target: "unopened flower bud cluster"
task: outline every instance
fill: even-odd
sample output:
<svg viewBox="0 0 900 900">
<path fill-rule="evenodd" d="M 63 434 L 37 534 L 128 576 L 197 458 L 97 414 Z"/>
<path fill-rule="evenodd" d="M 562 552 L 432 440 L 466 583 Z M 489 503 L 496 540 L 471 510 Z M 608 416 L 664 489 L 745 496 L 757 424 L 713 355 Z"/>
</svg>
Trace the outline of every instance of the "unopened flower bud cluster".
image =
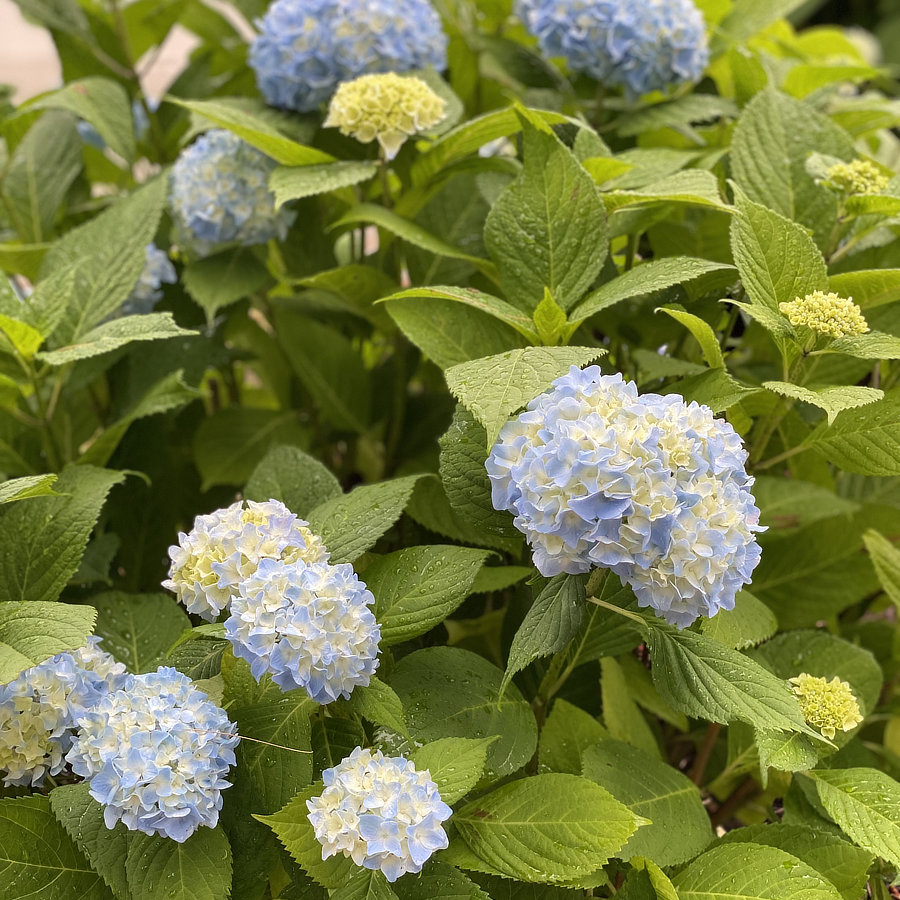
<svg viewBox="0 0 900 900">
<path fill-rule="evenodd" d="M 813 676 L 807 673 L 788 679 L 799 702 L 803 716 L 809 724 L 821 731 L 822 735 L 830 739 L 834 738 L 837 731 L 847 732 L 852 730 L 864 720 L 857 700 L 849 684 L 835 676 L 829 682 L 826 678 Z"/>
<path fill-rule="evenodd" d="M 794 326 L 804 326 L 829 338 L 838 338 L 863 334 L 869 331 L 869 327 L 859 307 L 849 298 L 844 298 L 835 293 L 818 290 L 802 298 L 797 298 L 793 301 L 780 303 L 779 308 Z"/>
</svg>

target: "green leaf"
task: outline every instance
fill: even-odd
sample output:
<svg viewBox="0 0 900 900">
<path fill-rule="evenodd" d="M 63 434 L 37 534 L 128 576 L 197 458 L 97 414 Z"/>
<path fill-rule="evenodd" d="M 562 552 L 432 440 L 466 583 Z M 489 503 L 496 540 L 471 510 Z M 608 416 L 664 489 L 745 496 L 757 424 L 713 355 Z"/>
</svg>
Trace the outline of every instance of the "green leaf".
<svg viewBox="0 0 900 900">
<path fill-rule="evenodd" d="M 363 434 L 368 424 L 371 391 L 368 372 L 359 353 L 349 340 L 332 328 L 285 307 L 280 307 L 276 310 L 274 322 L 279 341 L 294 371 L 311 395 L 321 416 L 337 428 Z"/>
<path fill-rule="evenodd" d="M 396 294 L 387 307 L 389 314 L 400 329 L 426 356 L 443 369 L 514 348 L 526 346 L 526 341 L 518 331 L 470 306 L 444 299 L 433 299 L 420 296 L 415 299 L 398 299 Z"/>
<path fill-rule="evenodd" d="M 369 870 L 358 867 L 344 884 L 330 892 L 329 900 L 396 900 L 397 896 L 381 870 Z"/>
<path fill-rule="evenodd" d="M 111 591 L 91 597 L 90 604 L 97 609 L 96 634 L 104 638 L 103 649 L 125 664 L 129 671 L 137 673 L 155 670 L 158 661 L 191 624 L 187 615 L 171 596 L 160 593 L 151 593 L 130 595 L 120 591 Z"/>
<path fill-rule="evenodd" d="M 719 342 L 711 326 L 704 320 L 679 308 L 667 307 L 660 307 L 656 311 L 665 313 L 686 327 L 698 342 L 707 365 L 713 368 L 725 368 L 725 362 Z"/>
<path fill-rule="evenodd" d="M 823 256 L 802 226 L 747 198 L 737 189 L 735 203 L 738 214 L 732 219 L 731 234 L 731 247 L 744 287 L 753 304 L 758 304 L 781 316 L 777 304 L 801 298 L 817 290 L 827 290 L 828 280 Z"/>
<path fill-rule="evenodd" d="M 347 494 L 326 501 L 309 512 L 310 528 L 321 537 L 331 555 L 331 564 L 353 562 L 374 544 L 400 517 L 410 497 L 419 476 L 413 475 L 371 485 L 360 485 Z"/>
<path fill-rule="evenodd" d="M 283 809 L 271 816 L 253 816 L 271 828 L 296 862 L 318 883 L 329 889 L 336 889 L 344 885 L 358 868 L 350 858 L 338 855 L 322 860 L 322 846 L 315 836 L 313 827 L 309 821 L 306 801 L 322 794 L 323 785 L 320 781 L 300 791 Z"/>
<path fill-rule="evenodd" d="M 272 280 L 265 266 L 251 249 L 242 248 L 235 250 L 230 250 L 191 262 L 183 270 L 181 280 L 185 289 L 206 314 L 209 323 L 220 310 L 266 287 Z"/>
<path fill-rule="evenodd" d="M 630 207 L 643 207 L 662 204 L 684 204 L 728 210 L 729 208 L 721 198 L 718 180 L 711 172 L 697 169 L 676 172 L 650 184 L 629 190 L 614 190 L 603 194 L 604 203 L 610 215 L 620 210 Z"/>
<path fill-rule="evenodd" d="M 26 323 L 5 315 L 0 315 L 0 334 L 17 354 L 28 360 L 32 359 L 35 353 L 43 342 L 44 338 L 40 331 Z M 0 343 L 0 349 L 7 349 Z"/>
<path fill-rule="evenodd" d="M 675 768 L 632 746 L 615 740 L 605 740 L 586 750 L 583 757 L 583 776 L 599 784 L 637 815 L 649 820 L 650 824 L 640 827 L 617 855 L 624 860 L 634 856 L 646 857 L 662 867 L 679 864 L 695 856 L 706 848 L 713 837 L 709 818 L 696 785 Z"/>
<path fill-rule="evenodd" d="M 829 343 L 827 351 L 842 353 L 861 359 L 900 359 L 900 338 L 893 335 L 872 331 L 868 333 L 839 338 Z"/>
<path fill-rule="evenodd" d="M 224 652 L 230 647 L 230 642 L 225 639 L 223 625 L 197 626 L 187 631 L 175 645 L 171 648 L 166 657 L 165 663 L 174 667 L 192 679 L 201 680 L 219 675 Z"/>
<path fill-rule="evenodd" d="M 232 868 L 231 851 L 226 835 L 221 829 L 200 828 L 182 844 L 161 836 L 137 832 L 130 837 L 126 867 L 128 882 L 132 900 L 157 900 L 164 895 L 169 900 L 225 900 L 230 894 Z"/>
<path fill-rule="evenodd" d="M 841 412 L 831 426 L 824 422 L 808 436 L 804 444 L 814 449 L 830 462 L 847 471 L 865 475 L 893 476 L 900 475 L 900 396 L 891 392 L 875 406 Z"/>
<path fill-rule="evenodd" d="M 126 870 L 126 860 L 131 834 L 123 824 L 119 824 L 113 829 L 107 829 L 104 819 L 103 807 L 89 794 L 89 784 L 61 785 L 50 792 L 49 798 L 52 811 L 76 845 L 89 861 L 92 868 L 101 876 L 112 892 L 120 900 L 129 900 Z"/>
<path fill-rule="evenodd" d="M 824 246 L 830 235 L 837 213 L 837 201 L 834 194 L 818 185 L 805 166 L 810 153 L 814 151 L 849 160 L 855 155 L 850 137 L 830 119 L 811 106 L 768 88 L 757 94 L 746 107 L 733 134 L 730 156 L 734 178 L 750 199 L 813 231 L 817 245 Z"/>
<path fill-rule="evenodd" d="M 44 475 L 28 476 L 8 480 L 0 484 L 0 505 L 40 496 L 55 495 L 54 485 L 57 480 L 57 474 L 45 474 Z"/>
<path fill-rule="evenodd" d="M 875 769 L 863 768 L 817 770 L 812 772 L 818 797 L 828 814 L 841 828 L 854 843 L 896 866 L 900 865 L 900 785 L 886 774 Z"/>
<path fill-rule="evenodd" d="M 453 513 L 473 536 L 471 541 L 503 549 L 521 544 L 521 534 L 515 529 L 511 516 L 504 511 L 495 510 L 492 503 L 490 482 L 484 465 L 487 457 L 485 431 L 463 406 L 458 405 L 449 429 L 440 439 L 440 475 L 442 484 Z"/>
<path fill-rule="evenodd" d="M 449 865 L 436 861 L 430 863 L 424 871 L 415 877 L 399 880 L 393 888 L 402 900 L 504 900 L 493 892 L 489 895 L 459 870 Z"/>
<path fill-rule="evenodd" d="M 864 890 L 868 869 L 873 861 L 872 855 L 843 840 L 836 835 L 799 826 L 780 824 L 752 825 L 731 830 L 720 839 L 722 843 L 731 844 L 748 842 L 775 847 L 789 853 L 808 865 L 837 888 L 845 900 L 858 900 Z"/>
<path fill-rule="evenodd" d="M 761 512 L 761 523 L 769 528 L 767 538 L 824 519 L 840 515 L 851 515 L 859 510 L 859 505 L 846 498 L 839 496 L 829 489 L 806 481 L 761 475 L 756 477 L 753 492 Z"/>
<path fill-rule="evenodd" d="M 381 302 L 421 299 L 442 299 L 451 300 L 488 314 L 513 328 L 531 342 L 538 338 L 533 329 L 533 322 L 530 317 L 505 301 L 477 289 L 452 286 L 431 286 L 429 287 L 416 287 L 395 293 L 383 298 Z"/>
<path fill-rule="evenodd" d="M 876 530 L 870 529 L 864 533 L 863 538 L 866 549 L 870 556 L 882 588 L 892 602 L 900 610 L 900 551 L 886 538 Z"/>
<path fill-rule="evenodd" d="M 595 348 L 573 347 L 529 347 L 454 366 L 444 373 L 451 392 L 478 420 L 485 427 L 488 447 L 492 446 L 508 418 L 549 387 L 552 381 L 566 373 L 572 365 L 582 366 L 606 352 Z"/>
<path fill-rule="evenodd" d="M 28 503 L 11 504 L 0 509 L 0 595 L 12 600 L 47 601 L 56 600 L 70 578 L 76 571 L 109 490 L 124 479 L 124 473 L 84 466 L 69 466 L 61 473 L 55 485 L 57 495 L 37 497 Z"/>
<path fill-rule="evenodd" d="M 738 111 L 733 101 L 727 98 L 714 95 L 694 93 L 681 96 L 669 101 L 654 103 L 641 109 L 630 110 L 616 122 L 617 133 L 624 137 L 636 136 L 645 132 L 668 128 L 689 132 L 691 123 L 708 122 L 724 117 L 735 118 Z"/>
<path fill-rule="evenodd" d="M 139 188 L 127 198 L 119 200 L 94 219 L 68 232 L 55 244 L 44 260 L 42 273 L 52 276 L 54 291 L 45 300 L 44 307 L 58 323 L 51 335 L 57 345 L 74 344 L 120 307 L 130 294 L 144 269 L 146 261 L 146 247 L 154 238 L 166 200 L 167 179 L 158 177 Z M 38 284 L 34 298 L 41 296 L 41 287 L 52 280 L 48 278 Z"/>
<path fill-rule="evenodd" d="M 680 900 L 712 900 L 726 895 L 734 900 L 835 900 L 840 897 L 834 886 L 808 865 L 785 851 L 776 848 L 748 843 L 720 845 L 702 854 L 672 879 Z"/>
<path fill-rule="evenodd" d="M 91 34 L 86 16 L 76 0 L 13 0 L 25 15 L 48 27 L 71 33 L 81 38 L 90 38 Z"/>
<path fill-rule="evenodd" d="M 478 572 L 470 589 L 470 594 L 487 593 L 504 590 L 517 584 L 533 573 L 533 568 L 525 566 L 485 566 Z"/>
<path fill-rule="evenodd" d="M 132 162 L 136 151 L 131 102 L 125 89 L 118 83 L 110 79 L 98 77 L 87 77 L 69 83 L 60 89 L 41 96 L 24 105 L 21 110 L 56 109 L 70 111 L 93 126 L 109 148 L 127 162 Z"/>
<path fill-rule="evenodd" d="M 563 337 L 567 337 L 568 323 L 565 311 L 556 302 L 549 290 L 545 288 L 543 297 L 534 312 L 533 318 L 541 343 L 552 346 L 558 344 Z"/>
<path fill-rule="evenodd" d="M 355 686 L 346 705 L 351 711 L 372 723 L 386 727 L 401 735 L 407 735 L 407 728 L 404 716 L 402 702 L 393 689 L 375 677 L 372 677 L 368 686 Z"/>
<path fill-rule="evenodd" d="M 626 676 L 621 665 L 609 656 L 600 659 L 602 676 L 600 684 L 604 723 L 613 737 L 658 758 L 661 754 L 656 737 L 638 708 L 630 690 L 629 680 Z"/>
<path fill-rule="evenodd" d="M 746 656 L 702 635 L 654 622 L 649 624 L 649 644 L 653 661 L 653 680 L 661 696 L 672 706 L 690 716 L 724 724 L 736 720 L 748 722 L 760 728 L 784 731 L 800 731 L 818 737 L 806 724 L 796 700 L 786 683 Z"/>
<path fill-rule="evenodd" d="M 736 42 L 742 41 L 752 37 L 780 18 L 785 17 L 802 5 L 803 0 L 735 0 L 719 25 L 724 36 Z"/>
<path fill-rule="evenodd" d="M 459 547 L 438 545 L 406 548 L 375 560 L 365 571 L 366 582 L 375 597 L 375 615 L 380 625 L 382 646 L 388 647 L 425 633 L 440 623 L 459 607 L 468 595 L 478 572 L 489 555 L 488 551 Z"/>
<path fill-rule="evenodd" d="M 536 309 L 548 288 L 563 309 L 571 308 L 582 296 L 599 273 L 608 252 L 605 209 L 593 180 L 571 153 L 548 128 L 541 131 L 523 117 L 524 167 L 518 179 L 504 191 L 489 212 L 485 224 L 485 243 L 492 258 L 497 265 L 506 294 L 527 309 Z"/>
<path fill-rule="evenodd" d="M 832 424 L 839 413 L 844 410 L 872 404 L 884 398 L 884 392 L 870 387 L 841 385 L 811 386 L 805 387 L 787 382 L 775 381 L 768 381 L 761 384 L 764 388 L 782 396 L 800 400 L 825 410 L 828 424 Z"/>
<path fill-rule="evenodd" d="M 38 119 L 15 148 L 5 166 L 0 188 L 6 211 L 22 242 L 29 244 L 41 243 L 51 238 L 55 219 L 69 189 L 82 169 L 81 143 L 76 130 L 74 117 L 62 111 L 51 111 Z"/>
<path fill-rule="evenodd" d="M 703 634 L 734 650 L 743 650 L 761 643 L 774 635 L 778 627 L 776 616 L 770 609 L 747 590 L 742 590 L 736 595 L 735 606 L 733 610 L 720 610 L 711 618 L 701 618 L 700 628 Z"/>
<path fill-rule="evenodd" d="M 216 125 L 229 130 L 282 165 L 287 166 L 301 166 L 334 162 L 334 157 L 317 149 L 296 142 L 282 135 L 267 121 L 250 111 L 225 102 L 220 97 L 216 100 L 186 100 L 166 94 L 165 100 L 189 110 Z"/>
<path fill-rule="evenodd" d="M 867 270 L 834 274 L 829 276 L 828 283 L 829 290 L 842 296 L 850 298 L 863 309 L 869 309 L 890 303 L 900 299 L 900 269 L 885 269 Z"/>
<path fill-rule="evenodd" d="M 576 879 L 592 874 L 616 854 L 642 821 L 597 784 L 581 777 L 562 773 L 545 773 L 507 784 L 468 804 L 456 813 L 453 820 L 459 834 L 470 850 L 492 868 L 509 877 L 528 882 L 550 882 Z"/>
<path fill-rule="evenodd" d="M 203 480 L 202 489 L 206 490 L 213 486 L 223 484 L 239 485 L 244 483 L 252 473 L 259 459 L 274 445 L 302 443 L 305 435 L 293 411 L 282 412 L 248 407 L 229 407 L 202 421 L 195 434 L 193 445 L 196 463 Z"/>
<path fill-rule="evenodd" d="M 382 206 L 370 203 L 362 203 L 353 207 L 332 224 L 332 229 L 353 225 L 372 224 L 421 249 L 439 256 L 469 262 L 490 278 L 496 279 L 496 271 L 494 265 L 490 261 L 468 254 L 417 224 Z"/>
<path fill-rule="evenodd" d="M 513 684 L 500 697 L 502 673 L 488 661 L 466 650 L 447 647 L 433 647 L 411 653 L 399 661 L 391 679 L 391 684 L 403 702 L 410 733 L 414 740 L 428 742 L 447 737 L 498 737 L 488 751 L 486 769 L 489 774 L 499 776 L 517 771 L 533 756 L 537 740 L 537 727 L 531 708 Z"/>
<path fill-rule="evenodd" d="M 27 604 L 5 601 L 0 603 L 0 685 L 13 680 L 24 670 L 37 664 L 58 653 L 84 646 L 88 635 L 92 634 L 96 613 L 92 607 L 36 601 Z"/>
<path fill-rule="evenodd" d="M 102 324 L 81 336 L 76 343 L 38 353 L 37 358 L 41 361 L 52 366 L 59 366 L 107 353 L 136 341 L 149 341 L 178 338 L 193 335 L 197 332 L 179 327 L 169 312 L 134 315 L 115 319 Z"/>
<path fill-rule="evenodd" d="M 601 741 L 609 739 L 609 733 L 594 717 L 580 708 L 558 697 L 554 703 L 540 736 L 539 747 L 539 771 L 566 772 L 577 775 L 582 773 L 582 756 L 585 750 Z"/>
<path fill-rule="evenodd" d="M 248 480 L 244 493 L 247 499 L 261 501 L 272 499 L 280 500 L 293 512 L 302 517 L 308 515 L 311 510 L 326 502 L 342 495 L 340 484 L 331 471 L 318 460 L 296 447 L 288 446 L 274 446 L 269 450 L 256 467 Z"/>
<path fill-rule="evenodd" d="M 751 388 L 736 380 L 722 368 L 715 368 L 672 382 L 661 390 L 662 394 L 675 393 L 681 394 L 686 402 L 693 401 L 709 407 L 715 413 L 722 412 L 760 392 L 760 388 Z"/>
<path fill-rule="evenodd" d="M 563 574 L 549 579 L 535 598 L 513 639 L 501 688 L 501 694 L 515 674 L 540 657 L 548 656 L 563 650 L 579 631 L 584 616 L 586 576 Z"/>
<path fill-rule="evenodd" d="M 75 898 L 79 900 L 109 900 L 112 896 L 100 877 L 89 865 L 51 811 L 49 798 L 40 794 L 14 799 L 0 799 L 0 878 L 4 900 L 28 900 L 33 897 L 48 900 Z"/>
<path fill-rule="evenodd" d="M 442 800 L 448 804 L 452 804 L 463 798 L 481 779 L 485 768 L 489 748 L 496 738 L 471 739 L 460 737 L 440 739 L 423 745 L 414 750 L 411 757 L 418 770 L 427 769 L 438 788 Z"/>
<path fill-rule="evenodd" d="M 274 170 L 270 176 L 269 187 L 275 195 L 275 204 L 277 210 L 286 202 L 330 192 L 369 180 L 377 174 L 378 168 L 377 164 L 372 162 L 349 160 L 313 165 L 281 167 Z"/>
</svg>

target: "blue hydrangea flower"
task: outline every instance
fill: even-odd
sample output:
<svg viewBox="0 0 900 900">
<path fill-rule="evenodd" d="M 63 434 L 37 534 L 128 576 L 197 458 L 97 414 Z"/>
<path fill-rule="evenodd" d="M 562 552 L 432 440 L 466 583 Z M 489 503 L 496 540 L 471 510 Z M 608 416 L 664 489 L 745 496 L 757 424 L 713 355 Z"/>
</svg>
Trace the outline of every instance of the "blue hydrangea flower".
<svg viewBox="0 0 900 900">
<path fill-rule="evenodd" d="M 4 771 L 4 784 L 41 786 L 47 774 L 54 776 L 65 767 L 64 757 L 70 746 L 77 720 L 107 692 L 117 686 L 124 676 L 125 668 L 109 654 L 99 648 L 100 638 L 90 636 L 85 647 L 75 651 L 60 654 L 21 673 L 14 681 L 0 686 L 0 770 Z"/>
<path fill-rule="evenodd" d="M 515 526 L 527 536 L 537 569 L 546 576 L 583 573 L 596 566 L 610 569 L 633 588 L 641 606 L 651 607 L 670 623 L 685 627 L 701 616 L 733 608 L 736 591 L 749 582 L 761 555 L 753 533 L 763 530 L 750 488 L 754 482 L 744 469 L 747 456 L 740 438 L 728 423 L 714 417 L 709 407 L 685 403 L 680 395 L 639 394 L 621 375 L 603 376 L 595 365 L 582 371 L 575 366 L 528 406 L 526 412 L 505 425 L 486 462 L 495 508 L 513 512 Z"/>
<path fill-rule="evenodd" d="M 573 72 L 586 73 L 610 86 L 621 86 L 631 98 L 679 84 L 698 81 L 708 63 L 709 55 L 703 16 L 691 0 L 517 0 L 517 14 L 537 40 L 541 51 L 547 57 L 562 57 Z"/>
<path fill-rule="evenodd" d="M 161 288 L 162 283 L 173 284 L 178 281 L 175 269 L 167 254 L 152 243 L 146 246 L 146 262 L 139 279 L 128 298 L 122 305 L 120 314 L 124 316 L 150 313 L 163 295 Z"/>
<path fill-rule="evenodd" d="M 240 501 L 210 514 L 197 516 L 190 533 L 179 533 L 179 543 L 168 548 L 171 561 L 168 578 L 161 586 L 173 591 L 187 610 L 213 622 L 237 593 L 238 586 L 255 573 L 261 559 L 268 558 L 297 562 L 313 563 L 327 561 L 328 554 L 320 538 L 312 533 L 307 522 L 299 518 L 280 501 L 271 500 L 263 502 Z"/>
<path fill-rule="evenodd" d="M 170 203 L 176 225 L 192 249 L 200 255 L 207 255 L 227 244 L 253 245 L 263 243 L 273 238 L 284 239 L 296 215 L 285 207 L 276 213 L 274 194 L 268 189 L 268 177 L 275 165 L 274 161 L 229 131 L 217 129 L 207 132 L 180 154 L 172 169 Z"/>
<path fill-rule="evenodd" d="M 432 67 L 442 71 L 446 66 L 447 40 L 437 13 L 427 0 L 274 0 L 264 17 L 256 22 L 260 32 L 250 48 L 249 61 L 256 74 L 258 86 L 268 103 L 278 107 L 305 112 L 314 110 L 329 100 L 339 83 L 351 80 L 363 74 L 391 72 L 400 73 Z"/>
<path fill-rule="evenodd" d="M 261 560 L 255 572 L 236 585 L 238 594 L 231 600 L 231 616 L 225 621 L 225 630 L 236 655 L 248 661 L 257 680 L 267 671 L 284 691 L 303 687 L 316 703 L 326 704 L 342 697 L 347 698 L 356 685 L 367 686 L 378 665 L 377 658 L 380 630 L 370 608 L 375 599 L 348 563 L 334 566 L 324 562 L 310 564 L 266 558 Z"/>
<path fill-rule="evenodd" d="M 452 815 L 452 810 L 442 800 L 429 772 L 416 770 L 414 764 L 403 757 L 386 757 L 380 752 L 358 747 L 336 767 L 323 771 L 324 790 L 321 795 L 307 801 L 308 817 L 322 846 L 322 860 L 341 853 L 366 869 L 381 870 L 391 883 L 407 872 L 418 873 L 433 852 L 448 847 L 448 837 L 440 824 Z"/>
<path fill-rule="evenodd" d="M 90 794 L 104 806 L 104 820 L 109 829 L 121 820 L 127 828 L 150 834 L 160 834 L 182 843 L 202 825 L 215 827 L 222 804 L 221 791 L 230 786 L 226 778 L 230 766 L 235 764 L 234 750 L 239 741 L 235 725 L 228 720 L 227 715 L 186 677 L 173 668 L 161 667 L 154 673 L 127 676 L 117 689 L 108 693 L 80 718 L 78 733 L 66 757 L 75 773 L 89 780 Z"/>
</svg>

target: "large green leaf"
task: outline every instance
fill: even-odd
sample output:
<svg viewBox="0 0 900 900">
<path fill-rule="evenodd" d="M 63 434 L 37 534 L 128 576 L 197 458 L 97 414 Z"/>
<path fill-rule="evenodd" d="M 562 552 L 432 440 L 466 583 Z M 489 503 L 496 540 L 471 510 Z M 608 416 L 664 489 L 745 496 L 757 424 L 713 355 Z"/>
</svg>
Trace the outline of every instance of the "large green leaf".
<svg viewBox="0 0 900 900">
<path fill-rule="evenodd" d="M 604 740 L 584 752 L 582 772 L 585 777 L 601 785 L 634 813 L 650 821 L 633 835 L 617 855 L 624 860 L 634 856 L 646 857 L 662 867 L 678 864 L 695 856 L 706 848 L 713 837 L 709 818 L 696 785 L 675 768 L 628 744 L 613 740 Z"/>
<path fill-rule="evenodd" d="M 225 900 L 230 895 L 232 867 L 231 850 L 224 830 L 201 827 L 182 844 L 159 835 L 148 835 L 138 831 L 130 838 L 126 863 L 127 880 L 132 900 L 159 900 L 163 895 L 169 900 Z"/>
<path fill-rule="evenodd" d="M 96 634 L 104 638 L 103 649 L 125 664 L 129 671 L 137 673 L 155 669 L 157 662 L 191 624 L 187 615 L 171 596 L 160 593 L 130 595 L 119 591 L 111 591 L 91 597 L 90 602 L 97 610 Z"/>
<path fill-rule="evenodd" d="M 834 886 L 808 865 L 785 851 L 773 847 L 747 843 L 736 843 L 718 846 L 704 853 L 674 877 L 673 882 L 680 900 L 716 900 L 725 896 L 737 900 L 837 900 L 840 896 Z"/>
<path fill-rule="evenodd" d="M 400 517 L 408 501 L 419 476 L 413 475 L 375 484 L 358 486 L 347 494 L 327 500 L 310 511 L 308 516 L 312 530 L 321 537 L 330 553 L 332 563 L 353 562 L 374 544 Z"/>
<path fill-rule="evenodd" d="M 870 768 L 816 770 L 812 773 L 820 802 L 828 814 L 857 845 L 873 853 L 896 866 L 900 866 L 900 784 L 883 772 Z"/>
<path fill-rule="evenodd" d="M 586 578 L 582 576 L 560 575 L 549 580 L 538 594 L 513 639 L 501 691 L 514 675 L 536 659 L 556 653 L 564 649 L 580 629 L 584 615 Z"/>
<path fill-rule="evenodd" d="M 5 900 L 109 900 L 113 896 L 97 872 L 92 869 L 51 811 L 49 797 L 41 795 L 33 795 L 16 799 L 0 799 L 0 891 Z"/>
<path fill-rule="evenodd" d="M 486 763 L 488 751 L 495 738 L 474 739 L 459 737 L 437 739 L 415 749 L 411 756 L 418 769 L 428 770 L 433 781 L 437 784 L 441 798 L 446 803 L 453 804 L 466 795 L 481 780 Z"/>
<path fill-rule="evenodd" d="M 872 561 L 881 586 L 884 591 L 897 608 L 900 609 L 900 552 L 893 543 L 878 531 L 870 529 L 863 536 L 864 543 Z"/>
<path fill-rule="evenodd" d="M 497 265 L 506 294 L 513 304 L 532 310 L 538 306 L 547 288 L 564 309 L 570 308 L 580 299 L 599 273 L 607 254 L 607 234 L 605 210 L 594 182 L 574 156 L 545 124 L 538 127 L 523 116 L 524 168 L 517 180 L 505 190 L 491 208 L 485 223 L 485 243 L 492 258 Z"/>
<path fill-rule="evenodd" d="M 468 409 L 485 428 L 488 446 L 493 445 L 502 427 L 511 415 L 548 388 L 553 380 L 565 374 L 572 365 L 582 366 L 604 354 L 603 349 L 580 347 L 528 347 L 453 366 L 444 373 L 452 394 Z"/>
<path fill-rule="evenodd" d="M 11 600 L 54 601 L 77 569 L 91 533 L 110 489 L 125 478 L 123 473 L 86 466 L 69 466 L 60 475 L 55 486 L 58 495 L 33 498 L 30 502 L 13 504 L 0 508 L 0 595 Z"/>
<path fill-rule="evenodd" d="M 410 734 L 415 740 L 427 742 L 449 737 L 485 738 L 497 735 L 498 739 L 489 747 L 486 765 L 488 773 L 498 776 L 515 772 L 533 756 L 537 740 L 537 727 L 531 708 L 513 684 L 500 696 L 501 671 L 483 658 L 463 649 L 444 647 L 433 647 L 414 652 L 401 659 L 391 677 L 391 684 L 403 702 Z"/>
<path fill-rule="evenodd" d="M 348 880 L 339 887 L 330 892 L 330 900 L 396 900 L 396 895 L 383 873 L 379 870 L 369 870 L 358 866 Z"/>
<path fill-rule="evenodd" d="M 182 273 L 181 282 L 185 289 L 206 314 L 208 322 L 212 322 L 218 311 L 266 287 L 272 280 L 266 267 L 255 255 L 252 248 L 232 249 L 190 262 L 185 267 Z"/>
<path fill-rule="evenodd" d="M 383 646 L 390 646 L 427 632 L 450 615 L 468 595 L 476 575 L 488 555 L 488 551 L 452 546 L 408 547 L 375 560 L 365 571 L 365 581 L 375 597 L 375 614 L 380 626 Z"/>
<path fill-rule="evenodd" d="M 541 731 L 539 746 L 539 771 L 567 772 L 573 774 L 582 774 L 582 758 L 584 751 L 601 741 L 609 738 L 609 734 L 600 722 L 586 711 L 561 698 L 556 698 L 544 727 Z"/>
<path fill-rule="evenodd" d="M 131 833 L 121 822 L 113 829 L 107 829 L 104 819 L 103 807 L 89 794 L 89 783 L 84 782 L 79 784 L 61 785 L 52 791 L 49 796 L 52 811 L 76 845 L 89 861 L 91 866 L 103 879 L 118 900 L 130 900 L 126 872 L 126 860 Z"/>
<path fill-rule="evenodd" d="M 244 495 L 247 499 L 261 501 L 272 499 L 280 500 L 293 512 L 302 517 L 317 506 L 342 495 L 340 483 L 327 467 L 318 460 L 297 447 L 287 446 L 274 446 L 266 454 L 253 471 L 244 490 Z"/>
<path fill-rule="evenodd" d="M 760 643 L 770 637 L 777 631 L 778 623 L 775 614 L 764 604 L 748 591 L 744 590 L 736 594 L 735 607 L 731 610 L 720 610 L 711 618 L 701 620 L 700 626 L 702 633 L 733 649 L 742 650 Z"/>
<path fill-rule="evenodd" d="M 592 874 L 616 854 L 643 821 L 600 786 L 582 777 L 563 773 L 544 773 L 507 784 L 468 804 L 456 813 L 453 820 L 459 834 L 473 854 L 495 870 L 509 877 L 528 882 L 551 882 L 577 879 Z"/>
<path fill-rule="evenodd" d="M 17 677 L 20 672 L 47 659 L 55 654 L 84 646 L 87 637 L 93 630 L 96 613 L 92 607 L 36 601 L 27 604 L 5 601 L 0 603 L 0 685 Z"/>
</svg>

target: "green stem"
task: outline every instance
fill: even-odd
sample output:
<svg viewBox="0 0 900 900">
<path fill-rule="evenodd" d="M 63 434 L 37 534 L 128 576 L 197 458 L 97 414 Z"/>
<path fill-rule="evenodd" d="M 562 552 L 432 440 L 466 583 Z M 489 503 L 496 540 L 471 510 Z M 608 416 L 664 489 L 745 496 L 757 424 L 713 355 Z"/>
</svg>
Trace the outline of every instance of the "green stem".
<svg viewBox="0 0 900 900">
<path fill-rule="evenodd" d="M 754 466 L 755 470 L 761 470 L 769 468 L 794 456 L 808 449 L 806 446 L 801 445 L 784 451 Z"/>
<path fill-rule="evenodd" d="M 587 599 L 594 604 L 614 612 L 637 623 L 643 627 L 648 623 L 638 614 L 621 608 L 592 596 L 588 596 Z"/>
</svg>

